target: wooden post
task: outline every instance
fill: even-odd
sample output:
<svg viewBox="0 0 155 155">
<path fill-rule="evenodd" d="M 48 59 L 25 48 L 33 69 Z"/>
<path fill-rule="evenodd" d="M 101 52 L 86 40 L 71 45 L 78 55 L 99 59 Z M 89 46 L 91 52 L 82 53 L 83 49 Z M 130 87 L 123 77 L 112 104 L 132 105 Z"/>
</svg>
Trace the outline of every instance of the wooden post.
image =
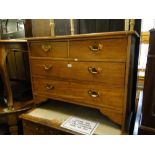
<svg viewBox="0 0 155 155">
<path fill-rule="evenodd" d="M 71 35 L 74 35 L 75 34 L 74 29 L 74 19 L 70 19 L 70 23 Z"/>
<path fill-rule="evenodd" d="M 51 36 L 55 36 L 55 26 L 54 19 L 50 19 L 50 23 L 51 31 Z"/>
<path fill-rule="evenodd" d="M 130 31 L 133 31 L 134 29 L 135 23 L 135 19 L 130 19 Z"/>
<path fill-rule="evenodd" d="M 125 31 L 129 31 L 129 19 L 125 19 Z"/>
</svg>

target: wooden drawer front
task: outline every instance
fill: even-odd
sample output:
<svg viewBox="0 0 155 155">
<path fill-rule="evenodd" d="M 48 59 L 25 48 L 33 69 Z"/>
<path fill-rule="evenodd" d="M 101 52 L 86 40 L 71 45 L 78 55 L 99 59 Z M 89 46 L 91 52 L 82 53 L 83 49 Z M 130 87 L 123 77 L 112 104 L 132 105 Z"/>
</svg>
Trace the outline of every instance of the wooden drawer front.
<svg viewBox="0 0 155 155">
<path fill-rule="evenodd" d="M 26 121 L 22 121 L 23 123 L 24 136 L 25 135 L 32 135 L 45 134 L 45 133 L 42 128 L 39 128 L 39 126 L 31 122 Z"/>
<path fill-rule="evenodd" d="M 110 108 L 122 111 L 123 100 L 124 96 L 124 90 L 123 88 L 107 87 L 103 85 L 99 84 L 98 85 L 90 84 L 84 84 L 74 83 L 70 83 L 70 91 L 73 96 L 75 96 L 71 99 L 74 100 L 74 99 L 82 103 L 82 102 L 88 104 L 92 104 L 92 105 Z"/>
<path fill-rule="evenodd" d="M 120 38 L 116 39 L 108 39 L 96 40 L 78 41 L 70 41 L 70 56 L 71 58 L 92 59 L 119 59 L 124 60 L 126 59 L 127 49 L 127 39 L 125 38 Z"/>
<path fill-rule="evenodd" d="M 71 62 L 69 63 L 73 66 L 70 68 L 69 67 L 70 73 L 70 75 L 69 75 L 71 79 L 81 80 L 88 81 L 97 82 L 101 82 L 105 84 L 111 85 L 115 85 L 124 86 L 125 74 L 125 63 L 118 63 L 100 62 Z"/>
<path fill-rule="evenodd" d="M 49 60 L 31 60 L 31 71 L 32 75 L 39 75 L 49 77 L 47 76 L 52 77 L 50 76 L 54 77 L 58 77 L 62 78 L 69 77 L 69 73 L 70 71 L 67 66 L 68 62 L 66 61 L 55 61 L 51 60 L 53 61 Z"/>
<path fill-rule="evenodd" d="M 34 43 L 29 43 L 30 51 L 30 55 L 36 57 L 51 57 L 62 58 L 66 58 L 67 56 L 68 47 L 68 43 L 66 42 L 32 42 Z"/>
<path fill-rule="evenodd" d="M 31 67 L 32 75 L 42 75 L 48 77 L 57 77 L 70 79 L 75 80 L 89 81 L 96 82 L 101 82 L 110 85 L 117 85 L 122 86 L 124 85 L 125 67 L 125 63 L 113 63 L 105 62 L 107 63 L 99 62 L 69 62 L 69 66 L 71 66 L 72 67 L 68 67 L 68 62 L 66 61 L 61 61 L 35 60 L 31 60 Z"/>
<path fill-rule="evenodd" d="M 70 101 L 71 102 L 76 102 L 83 103 L 87 105 L 91 104 L 97 106 L 102 107 L 102 106 L 122 111 L 123 100 L 124 96 L 124 90 L 123 88 L 111 87 L 106 87 L 103 85 L 98 85 L 87 83 L 78 83 L 72 82 L 58 81 L 35 78 L 34 79 L 34 92 L 38 94 L 39 93 L 46 95 L 49 99 L 50 97 L 57 98 L 66 99 Z"/>
<path fill-rule="evenodd" d="M 68 134 L 62 131 L 58 130 L 42 125 L 28 121 L 23 120 L 22 122 L 23 122 L 24 135 L 63 135 Z"/>
<path fill-rule="evenodd" d="M 56 96 L 60 95 L 59 96 L 61 95 L 64 96 L 69 94 L 68 91 L 69 93 L 68 88 L 69 90 L 68 86 L 69 88 L 68 82 L 64 81 L 58 81 L 45 79 L 39 78 L 33 78 L 33 80 L 34 92 L 53 95 L 58 95 Z"/>
</svg>

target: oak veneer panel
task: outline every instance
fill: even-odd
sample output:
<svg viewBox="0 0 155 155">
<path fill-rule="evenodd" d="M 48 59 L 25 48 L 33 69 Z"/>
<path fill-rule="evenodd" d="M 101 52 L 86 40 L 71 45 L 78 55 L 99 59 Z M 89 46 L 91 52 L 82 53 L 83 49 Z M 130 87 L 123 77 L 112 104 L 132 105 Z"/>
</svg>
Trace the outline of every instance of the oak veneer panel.
<svg viewBox="0 0 155 155">
<path fill-rule="evenodd" d="M 38 75 L 48 77 L 52 77 L 67 78 L 70 76 L 68 75 L 70 72 L 67 66 L 68 62 L 66 61 L 57 61 L 41 60 L 37 60 L 33 59 L 32 61 L 31 59 L 31 71 L 32 75 Z"/>
<path fill-rule="evenodd" d="M 71 41 L 69 45 L 70 49 L 70 54 L 69 52 L 71 58 L 76 58 L 81 59 L 79 58 L 91 59 L 117 59 L 126 60 L 127 41 L 127 38 L 119 38 L 115 39 L 107 39 L 85 40 L 75 41 Z M 99 43 L 100 45 L 101 43 L 102 49 L 96 52 L 94 52 L 90 50 L 90 46 L 97 45 L 97 47 Z M 80 55 L 79 53 L 80 51 Z"/>
<path fill-rule="evenodd" d="M 68 54 L 67 49 L 68 51 L 68 43 L 66 41 L 62 42 L 64 41 L 60 42 L 54 42 L 46 41 L 44 42 L 34 42 L 29 44 L 30 51 L 30 55 L 36 57 L 55 57 L 66 58 Z"/>
<path fill-rule="evenodd" d="M 82 80 L 92 82 L 101 82 L 107 85 L 114 86 L 112 85 L 122 86 L 123 88 L 125 80 L 124 78 L 125 70 L 125 63 L 106 62 L 73 62 L 69 61 L 69 64 L 72 64 L 72 67 L 68 69 L 70 69 L 70 78 L 73 79 L 78 80 Z M 97 73 L 93 74 L 92 72 L 94 72 L 93 69 L 94 67 L 96 73 L 97 70 Z"/>
<path fill-rule="evenodd" d="M 44 94 L 48 98 L 52 98 L 52 96 L 57 97 L 68 99 L 71 103 L 72 101 L 76 102 L 80 102 L 88 104 L 90 104 L 101 107 L 105 107 L 110 108 L 116 110 L 118 110 L 122 112 L 122 108 L 123 102 L 124 92 L 123 94 L 124 89 L 123 88 L 115 87 L 106 87 L 103 85 L 97 85 L 89 83 L 82 84 L 74 82 L 60 81 L 43 79 L 39 78 L 33 78 L 34 90 L 35 93 L 38 94 Z M 93 91 L 95 96 L 97 92 L 98 97 L 92 97 Z M 89 91 L 91 91 L 92 94 L 91 95 Z"/>
<path fill-rule="evenodd" d="M 37 75 L 49 77 L 62 78 L 76 80 L 82 80 L 96 82 L 101 82 L 109 85 L 113 85 L 124 86 L 125 78 L 124 80 L 125 68 L 125 63 L 121 63 L 97 62 L 79 62 L 63 61 L 41 60 L 37 60 L 33 59 L 35 60 L 31 60 L 31 68 L 32 75 Z M 95 72 L 97 71 L 97 73 L 92 74 L 91 71 L 93 72 L 92 68 L 95 68 Z M 68 67 L 68 64 L 72 65 L 70 66 L 72 67 Z"/>
</svg>

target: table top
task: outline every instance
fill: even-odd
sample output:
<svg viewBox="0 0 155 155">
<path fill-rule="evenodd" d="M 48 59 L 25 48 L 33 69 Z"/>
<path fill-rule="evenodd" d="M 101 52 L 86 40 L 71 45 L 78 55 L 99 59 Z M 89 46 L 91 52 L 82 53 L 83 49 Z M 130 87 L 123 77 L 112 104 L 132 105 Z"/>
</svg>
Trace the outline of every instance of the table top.
<svg viewBox="0 0 155 155">
<path fill-rule="evenodd" d="M 26 42 L 28 41 L 24 38 L 20 39 L 12 39 L 4 40 L 0 40 L 0 43 L 15 43 Z"/>
<path fill-rule="evenodd" d="M 32 110 L 25 114 L 22 114 L 21 117 L 22 119 L 30 121 L 54 128 L 58 129 L 59 130 L 66 131 L 67 133 L 76 134 L 78 134 L 70 130 L 62 128 L 60 125 L 70 117 L 73 116 L 73 117 L 77 117 L 91 121 L 94 121 L 99 123 L 99 124 L 94 133 L 96 135 L 120 135 L 121 133 L 121 127 L 118 125 L 117 125 L 110 120 L 98 111 L 98 110 L 91 108 L 81 106 L 67 103 L 63 102 L 60 102 L 52 100 L 46 103 L 45 103 L 39 107 Z"/>
</svg>

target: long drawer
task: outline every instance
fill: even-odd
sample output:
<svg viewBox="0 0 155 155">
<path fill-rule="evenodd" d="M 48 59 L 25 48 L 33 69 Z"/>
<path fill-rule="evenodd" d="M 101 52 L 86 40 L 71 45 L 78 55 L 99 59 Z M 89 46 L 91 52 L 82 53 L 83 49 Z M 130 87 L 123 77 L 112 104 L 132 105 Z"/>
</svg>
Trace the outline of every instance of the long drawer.
<svg viewBox="0 0 155 155">
<path fill-rule="evenodd" d="M 47 57 L 62 58 L 67 58 L 68 54 L 68 43 L 65 41 L 56 41 L 58 42 L 52 41 L 46 41 L 42 42 L 33 42 L 29 43 L 30 56 L 37 57 Z"/>
<path fill-rule="evenodd" d="M 120 63 L 100 62 L 69 62 L 65 61 L 41 60 L 31 60 L 31 67 L 32 75 L 38 75 L 47 77 L 51 77 L 64 78 L 74 80 L 78 80 L 96 82 L 101 82 L 110 85 L 116 85 L 123 86 L 125 78 L 124 79 L 125 73 L 125 63 Z"/>
<path fill-rule="evenodd" d="M 103 59 L 126 60 L 127 46 L 127 38 L 118 38 L 114 39 L 107 39 L 89 40 L 71 41 L 70 40 L 69 47 L 70 50 L 69 55 L 71 58 L 84 59 L 90 59 L 88 60 L 95 59 Z"/>
<path fill-rule="evenodd" d="M 97 85 L 89 83 L 81 83 L 53 80 L 41 78 L 33 78 L 33 83 L 34 93 L 40 94 L 44 94 L 48 98 L 57 98 L 66 99 L 71 102 L 76 102 L 83 103 L 87 105 L 91 104 L 96 106 L 97 107 L 105 107 L 117 110 L 122 111 L 123 100 L 124 96 L 124 89 L 120 87 L 107 87 L 101 84 L 99 85 Z"/>
</svg>

